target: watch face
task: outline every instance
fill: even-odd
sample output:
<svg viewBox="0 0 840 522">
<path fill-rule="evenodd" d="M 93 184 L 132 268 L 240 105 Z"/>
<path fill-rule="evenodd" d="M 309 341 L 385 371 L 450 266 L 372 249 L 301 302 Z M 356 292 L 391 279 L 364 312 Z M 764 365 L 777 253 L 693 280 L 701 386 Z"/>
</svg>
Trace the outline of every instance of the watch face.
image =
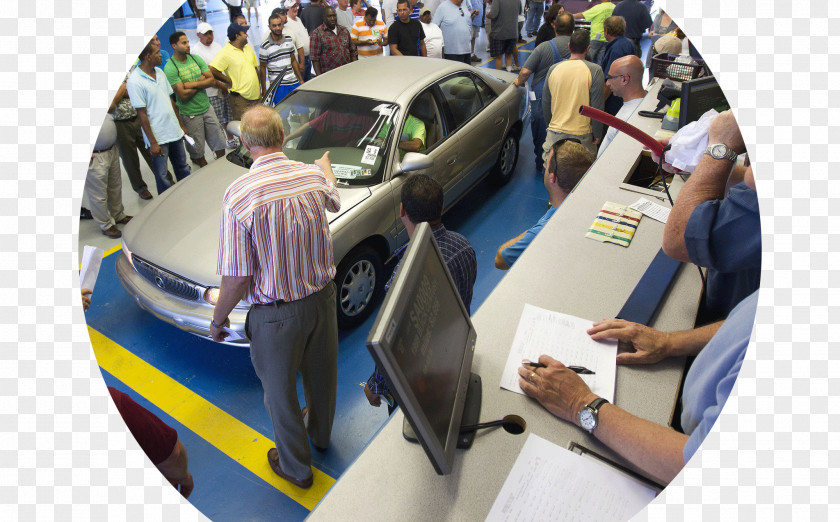
<svg viewBox="0 0 840 522">
<path fill-rule="evenodd" d="M 596 421 L 592 412 L 589 408 L 584 408 L 579 414 L 579 419 L 581 427 L 589 431 L 593 430 L 596 425 Z"/>
<path fill-rule="evenodd" d="M 711 152 L 714 158 L 721 159 L 725 157 L 727 151 L 725 145 L 721 144 L 717 144 L 712 148 Z"/>
</svg>

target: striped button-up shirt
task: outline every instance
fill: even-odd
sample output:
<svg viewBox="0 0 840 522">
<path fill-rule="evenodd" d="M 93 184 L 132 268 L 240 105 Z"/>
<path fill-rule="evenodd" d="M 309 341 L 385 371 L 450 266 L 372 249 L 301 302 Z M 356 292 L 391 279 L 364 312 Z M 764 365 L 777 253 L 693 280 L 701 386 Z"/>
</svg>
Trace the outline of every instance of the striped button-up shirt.
<svg viewBox="0 0 840 522">
<path fill-rule="evenodd" d="M 254 304 L 266 304 L 279 300 L 296 301 L 323 289 L 335 275 L 333 248 L 326 211 L 337 212 L 340 207 L 339 195 L 336 187 L 317 167 L 290 160 L 282 152 L 263 155 L 253 162 L 249 172 L 236 180 L 226 191 L 223 200 L 217 273 L 223 276 L 253 276 L 246 300 Z"/>
</svg>

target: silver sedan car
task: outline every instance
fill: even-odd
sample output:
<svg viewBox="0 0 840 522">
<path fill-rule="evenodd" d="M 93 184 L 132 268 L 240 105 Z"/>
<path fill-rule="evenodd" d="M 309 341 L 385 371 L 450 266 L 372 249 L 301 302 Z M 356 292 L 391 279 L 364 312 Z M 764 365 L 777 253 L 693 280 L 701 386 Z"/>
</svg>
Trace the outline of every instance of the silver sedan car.
<svg viewBox="0 0 840 522">
<path fill-rule="evenodd" d="M 328 214 L 334 244 L 339 324 L 343 329 L 361 324 L 380 300 L 386 277 L 382 266 L 408 238 L 399 216 L 401 184 L 408 176 L 422 172 L 434 177 L 444 188 L 446 210 L 489 174 L 498 183 L 506 183 L 514 171 L 528 107 L 525 90 L 512 85 L 515 74 L 478 68 L 451 61 L 410 57 L 377 57 L 354 62 L 322 75 L 299 87 L 274 107 L 286 122 L 285 155 L 294 160 L 311 163 L 329 149 L 341 199 L 340 212 Z M 221 203 L 225 189 L 248 169 L 252 160 L 243 146 L 194 173 L 156 198 L 126 226 L 116 269 L 119 280 L 142 308 L 189 333 L 209 338 L 209 325 L 219 292 L 220 276 L 216 274 Z M 243 335 L 248 303 L 241 301 L 230 315 L 231 329 Z M 273 94 L 270 89 L 264 100 L 270 100 Z"/>
</svg>

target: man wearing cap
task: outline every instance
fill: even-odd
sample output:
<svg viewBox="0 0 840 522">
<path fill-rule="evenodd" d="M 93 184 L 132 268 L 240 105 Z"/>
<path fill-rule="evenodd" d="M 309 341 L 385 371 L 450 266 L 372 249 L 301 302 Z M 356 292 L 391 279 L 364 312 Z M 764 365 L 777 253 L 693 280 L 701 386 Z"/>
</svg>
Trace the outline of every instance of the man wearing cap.
<svg viewBox="0 0 840 522">
<path fill-rule="evenodd" d="M 364 19 L 356 22 L 351 30 L 351 37 L 357 48 L 359 59 L 375 56 L 379 56 L 383 54 L 383 46 L 387 45 L 387 28 L 382 20 L 377 20 L 378 10 L 373 7 L 369 7 L 365 13 Z"/>
<path fill-rule="evenodd" d="M 297 0 L 286 0 L 285 7 L 287 11 L 286 18 L 284 25 L 284 34 L 290 34 L 295 38 L 296 44 L 302 46 L 303 53 L 302 70 L 302 74 L 304 82 L 310 80 L 312 66 L 310 56 L 310 38 L 309 33 L 298 14 L 300 9 Z"/>
<path fill-rule="evenodd" d="M 357 50 L 352 41 L 350 33 L 345 27 L 337 25 L 337 17 L 335 9 L 327 6 L 324 10 L 323 23 L 311 33 L 310 47 L 313 66 L 317 76 L 358 59 Z"/>
<path fill-rule="evenodd" d="M 471 19 L 478 15 L 478 9 L 473 9 L 466 12 L 462 5 L 465 0 L 445 0 L 436 9 L 432 22 L 439 27 L 443 35 L 444 49 L 443 58 L 470 64 Z"/>
<path fill-rule="evenodd" d="M 204 156 L 206 143 L 213 150 L 216 158 L 222 157 L 225 153 L 225 137 L 215 113 L 211 108 L 205 89 L 215 84 L 216 81 L 203 59 L 190 53 L 190 43 L 185 33 L 176 30 L 169 38 L 174 54 L 163 70 L 176 95 L 176 104 L 187 129 L 187 133 L 193 140 L 192 144 L 187 140 L 187 149 L 193 162 L 202 168 L 208 164 Z"/>
<path fill-rule="evenodd" d="M 436 24 L 432 22 L 432 16 L 429 8 L 423 7 L 420 11 L 420 20 L 425 36 L 424 41 L 426 49 L 426 56 L 434 58 L 443 58 L 444 44 L 444 36 L 441 30 Z"/>
<path fill-rule="evenodd" d="M 264 90 L 259 81 L 258 70 L 258 65 L 255 52 L 247 43 L 248 39 L 247 32 L 250 26 L 231 23 L 227 31 L 229 41 L 210 63 L 210 69 L 216 79 L 228 85 L 233 120 L 240 120 L 243 113 L 252 106 L 258 104 Z"/>
<path fill-rule="evenodd" d="M 226 144 L 227 148 L 236 147 L 237 143 L 236 139 L 226 128 L 231 119 L 231 110 L 228 98 L 227 84 L 221 82 L 214 77 L 214 83 L 212 87 L 208 87 L 205 92 L 218 120 L 226 135 L 227 140 Z M 209 23 L 203 22 L 198 25 L 196 30 L 198 41 L 191 49 L 191 53 L 201 57 L 208 66 L 222 49 L 218 42 L 215 42 L 213 28 Z"/>
<path fill-rule="evenodd" d="M 298 51 L 293 37 L 283 33 L 283 15 L 276 13 L 269 17 L 269 33 L 260 46 L 259 50 L 261 86 L 267 89 L 277 77 L 281 76 L 280 84 L 277 88 L 273 99 L 273 103 L 277 102 L 303 82 L 297 58 Z"/>
</svg>

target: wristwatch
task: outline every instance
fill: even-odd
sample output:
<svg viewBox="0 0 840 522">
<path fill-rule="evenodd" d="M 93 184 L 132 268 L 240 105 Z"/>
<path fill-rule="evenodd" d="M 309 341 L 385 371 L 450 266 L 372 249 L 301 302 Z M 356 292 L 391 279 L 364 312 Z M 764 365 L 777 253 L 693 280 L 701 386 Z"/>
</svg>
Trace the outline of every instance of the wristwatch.
<svg viewBox="0 0 840 522">
<path fill-rule="evenodd" d="M 723 159 L 731 161 L 736 161 L 738 154 L 723 143 L 718 143 L 714 144 L 710 144 L 705 150 L 705 153 L 718 160 Z"/>
<path fill-rule="evenodd" d="M 579 422 L 580 426 L 591 434 L 598 425 L 598 409 L 604 404 L 610 402 L 603 398 L 599 398 L 594 400 L 579 412 Z"/>
</svg>

